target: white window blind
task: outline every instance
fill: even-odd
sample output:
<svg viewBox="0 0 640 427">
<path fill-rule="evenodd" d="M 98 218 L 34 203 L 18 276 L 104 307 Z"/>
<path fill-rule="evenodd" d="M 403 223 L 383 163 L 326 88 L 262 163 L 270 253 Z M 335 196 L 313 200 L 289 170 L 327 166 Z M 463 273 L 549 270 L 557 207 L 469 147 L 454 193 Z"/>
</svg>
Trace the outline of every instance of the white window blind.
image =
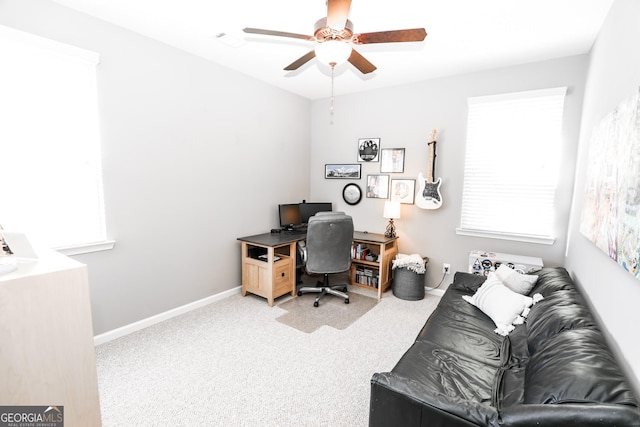
<svg viewBox="0 0 640 427">
<path fill-rule="evenodd" d="M 101 162 L 97 102 L 96 67 L 100 57 L 95 53 L 4 27 L 0 26 L 0 169 L 3 173 L 0 188 L 0 225 L 7 229 L 25 232 L 32 241 L 51 247 L 73 246 L 106 240 L 102 191 Z"/>
<path fill-rule="evenodd" d="M 563 111 L 566 87 L 470 98 L 468 102 L 468 120 L 461 223 L 458 233 L 521 240 L 553 242 L 554 203 L 559 171 L 559 161 L 562 144 L 562 131 Z"/>
</svg>

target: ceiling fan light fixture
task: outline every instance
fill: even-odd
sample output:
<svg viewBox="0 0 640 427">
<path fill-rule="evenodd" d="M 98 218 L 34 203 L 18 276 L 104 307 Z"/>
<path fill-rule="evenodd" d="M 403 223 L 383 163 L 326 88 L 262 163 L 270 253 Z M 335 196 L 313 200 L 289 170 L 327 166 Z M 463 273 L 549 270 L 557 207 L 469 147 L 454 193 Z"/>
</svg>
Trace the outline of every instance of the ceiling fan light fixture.
<svg viewBox="0 0 640 427">
<path fill-rule="evenodd" d="M 318 44 L 315 48 L 315 55 L 319 61 L 332 67 L 339 65 L 347 61 L 351 54 L 352 50 L 351 46 L 347 42 L 335 40 L 328 40 Z"/>
</svg>

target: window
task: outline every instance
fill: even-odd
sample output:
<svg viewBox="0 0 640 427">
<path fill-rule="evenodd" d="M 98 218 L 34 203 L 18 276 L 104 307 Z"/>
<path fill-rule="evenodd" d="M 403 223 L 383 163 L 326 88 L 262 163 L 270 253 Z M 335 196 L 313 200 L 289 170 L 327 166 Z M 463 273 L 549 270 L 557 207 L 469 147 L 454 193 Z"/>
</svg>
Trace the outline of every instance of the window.
<svg viewBox="0 0 640 427">
<path fill-rule="evenodd" d="M 461 222 L 458 234 L 463 234 L 553 244 L 554 198 L 559 176 L 559 162 L 562 144 L 562 126 L 564 99 L 566 91 L 565 87 L 549 89 L 470 98 L 468 102 L 468 121 Z"/>
<path fill-rule="evenodd" d="M 2 175 L 0 194 L 0 223 L 4 228 L 24 232 L 38 244 L 54 248 L 73 246 L 106 240 L 102 186 L 97 100 L 96 69 L 99 59 L 98 54 L 0 26 L 0 95 L 0 168 Z"/>
</svg>

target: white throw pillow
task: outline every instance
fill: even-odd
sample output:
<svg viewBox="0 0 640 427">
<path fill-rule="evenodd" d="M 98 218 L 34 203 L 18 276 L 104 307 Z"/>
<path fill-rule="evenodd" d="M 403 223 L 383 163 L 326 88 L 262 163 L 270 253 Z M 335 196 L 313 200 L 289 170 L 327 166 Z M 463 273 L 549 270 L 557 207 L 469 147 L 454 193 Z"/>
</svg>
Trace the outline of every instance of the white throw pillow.
<svg viewBox="0 0 640 427">
<path fill-rule="evenodd" d="M 508 335 L 515 327 L 514 325 L 523 323 L 525 318 L 528 314 L 531 306 L 536 302 L 542 299 L 541 294 L 536 294 L 533 298 L 516 293 L 505 286 L 498 278 L 496 274 L 493 272 L 488 275 L 486 280 L 473 296 L 463 296 L 462 298 L 466 301 L 477 307 L 492 319 L 496 327 L 495 332 L 504 336 Z"/>
<path fill-rule="evenodd" d="M 530 275 L 522 274 L 515 270 L 509 267 L 505 264 L 501 264 L 495 272 L 499 280 L 506 286 L 513 291 L 526 296 L 531 290 L 537 281 L 538 277 L 537 275 Z"/>
</svg>

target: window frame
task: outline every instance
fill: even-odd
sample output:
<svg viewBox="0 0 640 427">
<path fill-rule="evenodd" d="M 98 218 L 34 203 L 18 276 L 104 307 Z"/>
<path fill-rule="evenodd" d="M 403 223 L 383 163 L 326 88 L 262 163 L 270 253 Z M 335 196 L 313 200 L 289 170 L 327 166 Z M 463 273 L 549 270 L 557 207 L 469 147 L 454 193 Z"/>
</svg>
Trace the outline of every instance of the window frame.
<svg viewBox="0 0 640 427">
<path fill-rule="evenodd" d="M 492 141 L 486 130 L 474 124 L 474 120 L 478 120 L 485 113 L 481 108 L 486 108 L 491 112 L 492 105 L 496 106 L 493 113 L 507 105 L 514 108 L 518 108 L 517 104 L 525 105 L 528 101 L 547 102 L 555 115 L 552 119 L 551 125 L 557 132 L 557 159 L 561 155 L 562 138 L 564 115 L 564 105 L 566 98 L 566 87 L 557 87 L 553 88 L 506 93 L 495 95 L 472 97 L 468 99 L 467 137 L 463 179 L 463 186 L 459 227 L 456 228 L 456 234 L 460 235 L 518 241 L 551 245 L 555 242 L 554 229 L 554 218 L 557 214 L 555 198 L 560 180 L 559 163 L 552 164 L 554 174 L 541 188 L 547 188 L 546 196 L 541 200 L 551 205 L 547 214 L 551 217 L 546 222 L 547 234 L 532 233 L 532 229 L 513 230 L 514 226 L 501 229 L 490 223 L 492 219 L 481 221 L 483 214 L 476 214 L 485 210 L 478 209 L 484 202 L 474 203 L 473 199 L 472 184 L 467 180 L 482 178 L 477 182 L 488 183 L 493 178 L 482 175 L 482 172 L 499 166 L 501 162 L 492 163 L 485 167 L 477 158 L 471 158 L 483 144 L 483 149 L 490 151 L 500 149 L 500 143 L 493 141 L 486 147 L 487 141 Z M 517 161 L 513 154 L 500 153 L 502 158 L 512 161 Z M 531 124 L 528 128 L 534 128 L 536 118 L 526 117 L 526 120 L 531 120 Z M 553 182 L 553 189 L 549 197 L 549 182 Z M 475 228 L 469 225 L 484 223 L 484 226 Z M 510 190 L 504 190 L 502 196 L 506 198 Z M 483 218 L 488 218 L 491 213 L 487 213 Z M 481 219 L 473 222 L 474 217 Z M 502 170 L 508 170 L 505 166 Z"/>
<path fill-rule="evenodd" d="M 87 151 L 94 154 L 83 163 L 91 163 L 93 172 L 90 174 L 95 181 L 85 181 L 91 186 L 88 188 L 95 188 L 92 198 L 95 202 L 96 209 L 91 228 L 91 238 L 87 233 L 83 239 L 82 233 L 78 233 L 78 238 L 63 242 L 50 237 L 45 237 L 38 233 L 32 233 L 29 229 L 15 230 L 24 232 L 37 243 L 41 240 L 47 241 L 47 246 L 66 255 L 74 255 L 112 249 L 116 242 L 107 238 L 102 176 L 102 162 L 98 105 L 97 72 L 96 68 L 100 61 L 100 57 L 97 53 L 8 27 L 0 25 L 0 39 L 4 39 L 17 45 L 26 45 L 43 52 L 43 57 L 50 56 L 58 61 L 62 60 L 71 63 L 77 62 L 88 69 L 93 66 L 93 75 L 85 73 L 87 77 L 83 84 L 88 83 L 94 87 L 95 92 L 81 98 L 87 100 L 92 104 L 90 110 L 92 116 L 95 108 L 95 119 L 91 119 L 91 124 L 95 120 L 95 129 L 91 129 L 91 136 L 87 135 L 86 139 L 91 141 Z M 0 222 L 6 229 L 15 228 L 10 219 L 8 224 Z M 70 193 L 77 199 L 82 195 L 90 193 Z M 95 107 L 92 103 L 95 98 Z M 40 229 L 46 228 L 40 225 Z M 42 224 L 46 225 L 46 221 Z"/>
</svg>

